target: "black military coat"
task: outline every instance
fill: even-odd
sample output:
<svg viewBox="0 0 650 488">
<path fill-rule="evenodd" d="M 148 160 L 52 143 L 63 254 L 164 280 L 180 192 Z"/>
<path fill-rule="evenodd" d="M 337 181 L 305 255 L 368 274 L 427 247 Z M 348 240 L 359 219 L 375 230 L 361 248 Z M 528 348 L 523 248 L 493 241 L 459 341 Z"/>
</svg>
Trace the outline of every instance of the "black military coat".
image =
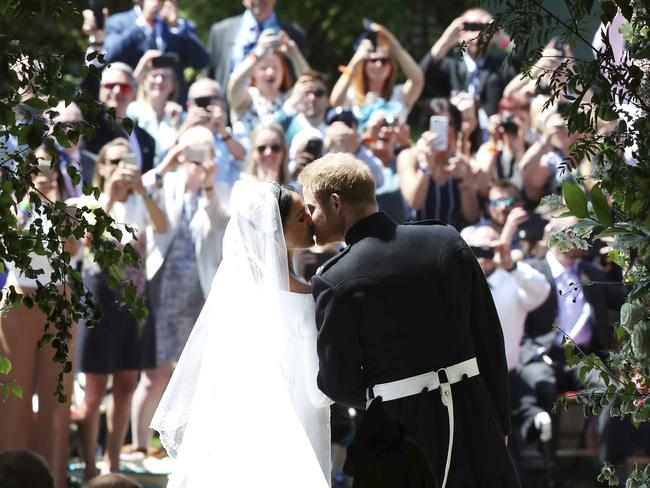
<svg viewBox="0 0 650 488">
<path fill-rule="evenodd" d="M 358 407 L 365 405 L 367 388 L 377 384 L 393 381 L 436 370 L 476 357 L 481 374 L 452 386 L 455 414 L 455 437 L 448 487 L 464 486 L 519 486 L 503 437 L 511 432 L 507 372 L 502 331 L 487 282 L 471 251 L 453 227 L 434 221 L 423 222 L 418 225 L 398 225 L 381 211 L 356 223 L 346 235 L 347 248 L 324 265 L 321 273 L 313 278 L 318 336 L 319 375 L 318 382 L 320 389 L 337 403 Z M 437 479 L 442 482 L 448 443 L 448 416 L 438 390 L 383 403 L 385 412 L 403 424 L 409 436 L 427 452 Z"/>
</svg>

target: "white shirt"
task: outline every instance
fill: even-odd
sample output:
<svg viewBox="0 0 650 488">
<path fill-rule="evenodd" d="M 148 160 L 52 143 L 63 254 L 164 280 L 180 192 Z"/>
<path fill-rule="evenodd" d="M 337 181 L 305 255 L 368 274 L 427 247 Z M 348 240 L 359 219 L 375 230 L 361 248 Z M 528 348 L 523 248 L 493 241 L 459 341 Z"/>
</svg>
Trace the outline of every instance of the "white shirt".
<svg viewBox="0 0 650 488">
<path fill-rule="evenodd" d="M 503 331 L 507 364 L 509 370 L 515 369 L 519 364 L 519 353 L 521 340 L 523 336 L 525 321 L 528 313 L 536 308 L 544 302 L 550 293 L 550 285 L 545 276 L 525 263 L 518 262 L 515 269 L 510 273 L 499 267 L 487 278 Z"/>
<path fill-rule="evenodd" d="M 591 315 L 591 307 L 584 297 L 577 269 L 577 264 L 567 268 L 559 262 L 552 251 L 545 254 L 558 291 L 558 309 L 557 324 L 560 329 L 556 338 L 556 344 L 560 344 L 564 332 L 579 346 L 587 346 L 591 341 L 592 333 L 589 323 Z"/>
</svg>

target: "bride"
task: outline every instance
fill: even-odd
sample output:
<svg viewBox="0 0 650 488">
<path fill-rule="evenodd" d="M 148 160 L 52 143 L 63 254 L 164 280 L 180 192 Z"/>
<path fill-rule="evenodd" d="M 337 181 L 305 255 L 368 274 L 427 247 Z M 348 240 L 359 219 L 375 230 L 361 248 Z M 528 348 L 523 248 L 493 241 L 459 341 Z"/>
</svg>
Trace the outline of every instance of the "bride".
<svg viewBox="0 0 650 488">
<path fill-rule="evenodd" d="M 224 236 L 222 262 L 215 277 L 208 297 L 153 419 L 152 428 L 158 431 L 165 448 L 174 461 L 168 488 L 240 487 L 327 488 L 330 484 L 330 461 L 329 400 L 316 387 L 318 367 L 314 305 L 309 286 L 294 277 L 289 268 L 288 249 L 313 246 L 311 229 L 302 199 L 292 188 L 268 183 L 251 183 L 243 186 L 232 198 L 233 211 Z"/>
</svg>

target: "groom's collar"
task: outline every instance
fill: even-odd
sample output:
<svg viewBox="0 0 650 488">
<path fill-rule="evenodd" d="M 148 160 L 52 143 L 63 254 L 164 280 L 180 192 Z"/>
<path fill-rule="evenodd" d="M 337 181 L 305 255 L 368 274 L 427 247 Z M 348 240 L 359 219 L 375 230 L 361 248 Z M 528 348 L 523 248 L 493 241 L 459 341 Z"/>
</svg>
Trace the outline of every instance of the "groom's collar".
<svg viewBox="0 0 650 488">
<path fill-rule="evenodd" d="M 373 234 L 385 228 L 398 225 L 385 213 L 380 211 L 363 218 L 354 224 L 347 232 L 345 236 L 345 243 L 349 246 L 359 241 L 366 236 Z"/>
</svg>

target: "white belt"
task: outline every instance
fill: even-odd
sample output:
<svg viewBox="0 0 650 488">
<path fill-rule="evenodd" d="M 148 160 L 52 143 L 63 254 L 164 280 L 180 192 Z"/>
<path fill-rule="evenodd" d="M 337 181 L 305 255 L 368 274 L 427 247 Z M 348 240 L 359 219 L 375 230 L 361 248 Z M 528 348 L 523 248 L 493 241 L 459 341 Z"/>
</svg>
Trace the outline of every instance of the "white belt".
<svg viewBox="0 0 650 488">
<path fill-rule="evenodd" d="M 448 448 L 444 478 L 441 488 L 445 488 L 448 477 L 454 436 L 454 412 L 451 385 L 470 377 L 477 376 L 479 372 L 478 364 L 475 357 L 439 370 L 391 382 L 376 385 L 367 390 L 368 406 L 374 397 L 382 397 L 382 401 L 390 401 L 418 394 L 424 390 L 431 391 L 440 388 L 441 398 L 448 411 L 449 427 L 449 435 Z M 445 372 L 446 378 L 441 383 L 440 372 Z"/>
</svg>

